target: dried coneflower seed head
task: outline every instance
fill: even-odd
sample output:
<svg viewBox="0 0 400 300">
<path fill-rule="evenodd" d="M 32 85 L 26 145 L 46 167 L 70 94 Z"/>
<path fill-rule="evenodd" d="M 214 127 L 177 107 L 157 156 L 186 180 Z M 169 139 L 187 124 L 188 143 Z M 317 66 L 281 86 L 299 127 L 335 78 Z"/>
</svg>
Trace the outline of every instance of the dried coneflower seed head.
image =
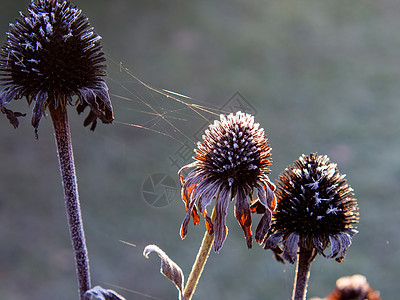
<svg viewBox="0 0 400 300">
<path fill-rule="evenodd" d="M 343 277 L 339 278 L 336 282 L 336 288 L 325 300 L 358 300 L 356 299 L 365 300 L 381 300 L 380 293 L 376 291 L 369 285 L 365 276 L 359 274 L 355 274 L 357 275 Z"/>
<path fill-rule="evenodd" d="M 10 29 L 7 35 L 7 40 L 1 50 L 0 55 L 0 80 L 5 87 L 0 93 L 0 108 L 7 116 L 14 127 L 18 126 L 18 117 L 22 115 L 5 108 L 4 105 L 14 99 L 25 97 L 30 105 L 34 101 L 32 124 L 36 131 L 45 109 L 51 104 L 56 106 L 61 105 L 72 104 L 74 94 L 78 98 L 76 110 L 80 113 L 89 105 L 90 112 L 84 123 L 85 126 L 91 124 L 91 130 L 95 129 L 97 118 L 106 124 L 113 121 L 113 114 L 107 86 L 103 80 L 105 74 L 104 55 L 101 51 L 100 36 L 95 33 L 88 20 L 83 14 L 81 10 L 71 5 L 69 1 L 53 0 L 37 0 L 30 3 L 27 14 L 20 12 L 21 16 L 14 24 L 10 24 Z"/>
<path fill-rule="evenodd" d="M 254 122 L 254 117 L 248 114 L 238 112 L 227 116 L 221 115 L 220 120 L 216 120 L 205 132 L 202 141 L 198 143 L 194 162 L 183 167 L 179 172 L 182 185 L 182 196 L 186 205 L 187 213 L 181 228 L 182 239 L 186 236 L 188 223 L 192 215 L 194 224 L 198 224 L 199 220 L 198 210 L 204 215 L 208 231 L 215 234 L 214 249 L 217 253 L 222 246 L 227 235 L 226 218 L 228 203 L 235 198 L 235 215 L 245 234 L 248 247 L 251 247 L 252 242 L 250 201 L 252 200 L 253 192 L 257 191 L 258 201 L 265 209 L 263 216 L 256 230 L 256 241 L 263 240 L 269 228 L 271 217 L 271 212 L 275 207 L 274 185 L 270 182 L 268 176 L 271 162 L 269 145 L 263 129 L 259 128 L 259 124 Z M 214 223 L 207 214 L 206 208 L 212 201 L 216 197 L 215 210 L 215 218 Z M 181 174 L 183 170 L 189 168 L 195 168 L 184 178 Z"/>
<path fill-rule="evenodd" d="M 298 247 L 309 250 L 315 250 L 324 256 L 324 251 L 330 244 L 331 252 L 328 258 L 336 257 L 339 262 L 343 261 L 347 249 L 351 244 L 353 236 L 357 233 L 356 226 L 359 218 L 357 201 L 353 198 L 353 191 L 346 181 L 345 176 L 339 173 L 336 164 L 332 163 L 327 156 L 322 156 L 315 154 L 310 154 L 309 156 L 303 155 L 291 166 L 287 167 L 279 177 L 276 193 L 278 204 L 271 223 L 271 229 L 265 242 L 265 248 L 274 250 L 278 259 L 283 250 L 282 258 L 293 264 L 296 259 Z M 278 245 L 282 243 L 282 248 Z"/>
</svg>

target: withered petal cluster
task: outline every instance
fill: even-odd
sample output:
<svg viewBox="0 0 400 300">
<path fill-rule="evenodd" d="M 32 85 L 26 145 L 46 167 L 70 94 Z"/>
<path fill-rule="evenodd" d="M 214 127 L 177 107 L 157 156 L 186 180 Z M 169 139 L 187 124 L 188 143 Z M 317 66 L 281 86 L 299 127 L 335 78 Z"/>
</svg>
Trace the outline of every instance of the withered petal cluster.
<svg viewBox="0 0 400 300">
<path fill-rule="evenodd" d="M 259 124 L 254 122 L 254 117 L 249 114 L 238 112 L 236 114 L 222 115 L 206 130 L 202 141 L 198 143 L 194 162 L 183 167 L 179 172 L 182 188 L 182 197 L 188 210 L 181 227 L 181 238 L 186 237 L 189 220 L 193 218 L 194 225 L 199 223 L 199 212 L 204 216 L 208 232 L 215 235 L 214 249 L 217 253 L 221 248 L 227 236 L 226 216 L 229 202 L 235 200 L 235 215 L 244 232 L 248 247 L 252 247 L 252 233 L 251 229 L 252 221 L 250 203 L 257 201 L 265 210 L 256 230 L 255 240 L 260 242 L 264 239 L 268 231 L 276 200 L 274 193 L 275 187 L 268 178 L 271 162 L 271 149 L 263 129 L 259 128 Z M 211 204 L 215 198 L 215 220 L 211 220 L 207 213 L 207 206 Z M 192 169 L 185 178 L 181 173 L 186 169 Z M 257 193 L 257 198 L 253 199 L 253 193 Z"/>
<path fill-rule="evenodd" d="M 71 5 L 69 1 L 53 0 L 39 0 L 30 2 L 27 14 L 20 12 L 20 17 L 14 24 L 10 24 L 10 29 L 7 35 L 7 39 L 0 52 L 0 81 L 5 87 L 0 93 L 0 111 L 4 113 L 15 128 L 19 125 L 18 118 L 24 114 L 7 109 L 5 105 L 15 99 L 26 97 L 28 104 L 34 104 L 31 123 L 36 133 L 45 109 L 51 104 L 56 106 L 69 104 L 76 105 L 79 114 L 89 105 L 90 111 L 84 122 L 85 126 L 90 125 L 93 131 L 99 118 L 103 123 L 111 123 L 113 119 L 113 112 L 107 86 L 103 79 L 105 75 L 105 57 L 101 51 L 100 36 L 96 33 L 81 10 Z"/>
</svg>

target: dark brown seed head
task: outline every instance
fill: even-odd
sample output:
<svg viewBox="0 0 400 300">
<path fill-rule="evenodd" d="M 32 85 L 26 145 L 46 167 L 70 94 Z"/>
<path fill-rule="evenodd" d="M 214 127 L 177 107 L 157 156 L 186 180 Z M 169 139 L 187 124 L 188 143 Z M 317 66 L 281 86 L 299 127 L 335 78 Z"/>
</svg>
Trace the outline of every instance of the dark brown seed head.
<svg viewBox="0 0 400 300">
<path fill-rule="evenodd" d="M 303 155 L 284 171 L 279 177 L 276 194 L 278 202 L 277 207 L 272 220 L 271 229 L 264 247 L 274 250 L 278 256 L 283 251 L 283 258 L 292 263 L 296 260 L 297 249 L 299 246 L 309 250 L 316 249 L 321 255 L 330 244 L 331 250 L 330 258 L 336 257 L 339 262 L 343 260 L 347 248 L 351 245 L 352 237 L 357 233 L 356 226 L 359 218 L 357 201 L 353 198 L 353 190 L 347 183 L 345 176 L 339 173 L 336 164 L 332 163 L 327 156 L 320 156 L 316 154 L 310 154 L 309 156 Z M 277 245 L 282 242 L 283 250 Z"/>
<path fill-rule="evenodd" d="M 113 114 L 107 86 L 103 79 L 105 75 L 105 60 L 104 55 L 101 51 L 100 36 L 95 33 L 88 20 L 83 14 L 81 10 L 71 5 L 69 1 L 53 0 L 35 0 L 28 6 L 27 13 L 20 13 L 20 17 L 14 24 L 10 24 L 10 29 L 7 35 L 7 40 L 1 50 L 0 55 L 0 80 L 5 87 L 0 93 L 0 110 L 6 114 L 14 127 L 18 126 L 17 118 L 22 114 L 12 112 L 3 106 L 14 99 L 25 97 L 29 103 L 34 103 L 32 123 L 36 131 L 46 107 L 51 104 L 60 105 L 72 104 L 74 94 L 78 98 L 77 109 L 80 114 L 88 105 L 91 110 L 84 125 L 92 124 L 91 129 L 95 129 L 97 117 L 106 124 L 112 122 Z"/>
</svg>

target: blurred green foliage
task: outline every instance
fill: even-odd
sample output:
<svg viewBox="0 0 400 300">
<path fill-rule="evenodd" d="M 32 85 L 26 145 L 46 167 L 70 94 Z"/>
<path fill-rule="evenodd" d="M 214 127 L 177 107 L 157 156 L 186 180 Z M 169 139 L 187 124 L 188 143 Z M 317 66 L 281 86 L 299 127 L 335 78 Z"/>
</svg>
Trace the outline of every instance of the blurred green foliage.
<svg viewBox="0 0 400 300">
<path fill-rule="evenodd" d="M 186 105 L 150 91 L 120 68 L 120 62 L 142 80 L 159 89 L 163 88 L 190 96 L 184 101 L 218 109 L 238 90 L 257 111 L 256 119 L 266 131 L 273 149 L 272 179 L 303 153 L 317 152 L 329 155 L 354 188 L 360 209 L 359 234 L 355 236 L 344 264 L 318 257 L 312 268 L 308 296 L 325 296 L 334 287 L 337 277 L 359 273 L 365 275 L 373 288 L 380 290 L 384 299 L 397 299 L 398 293 L 396 284 L 400 266 L 400 191 L 400 100 L 400 2 L 396 0 L 371 1 L 325 0 L 221 1 L 133 1 L 77 0 L 73 2 L 81 8 L 103 39 L 104 50 L 108 59 L 108 79 L 117 121 L 112 125 L 99 124 L 94 134 L 82 126 L 83 118 L 70 109 L 70 119 L 78 176 L 78 181 L 92 273 L 92 281 L 109 289 L 116 285 L 129 290 L 114 289 L 130 299 L 175 299 L 178 291 L 159 274 L 159 258 L 144 259 L 142 249 L 151 242 L 159 245 L 188 275 L 204 231 L 204 225 L 189 228 L 188 237 L 182 242 L 178 234 L 185 210 L 178 193 L 170 205 L 156 209 L 144 201 L 141 194 L 142 184 L 149 175 L 159 172 L 169 175 L 178 182 L 175 168 L 169 159 L 187 139 L 194 148 L 193 134 L 204 125 L 204 120 Z M 11 103 L 10 108 L 29 113 L 15 131 L 4 116 L 0 117 L 0 299 L 76 299 L 77 288 L 50 118 L 42 120 L 37 141 L 30 125 L 30 110 L 24 100 Z M 275 262 L 271 253 L 256 245 L 248 251 L 241 230 L 233 216 L 233 204 L 228 215 L 229 235 L 219 255 L 211 254 L 194 299 L 290 299 L 295 267 Z M 0 31 L 4 42 L 9 22 L 13 22 L 29 1 L 3 0 L 0 12 Z M 133 247 L 122 244 L 120 239 L 137 245 Z M 127 126 L 118 122 L 136 124 L 144 128 Z M 205 113 L 206 118 L 217 118 Z"/>
</svg>

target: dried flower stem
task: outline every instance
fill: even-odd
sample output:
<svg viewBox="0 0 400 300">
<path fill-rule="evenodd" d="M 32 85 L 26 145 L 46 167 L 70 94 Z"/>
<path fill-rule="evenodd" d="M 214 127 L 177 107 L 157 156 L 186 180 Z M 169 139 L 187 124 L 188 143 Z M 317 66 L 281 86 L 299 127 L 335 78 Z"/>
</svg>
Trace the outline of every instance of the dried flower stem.
<svg viewBox="0 0 400 300">
<path fill-rule="evenodd" d="M 183 300 L 190 300 L 192 297 L 196 288 L 210 253 L 214 240 L 214 234 L 209 234 L 207 230 L 206 230 L 198 253 L 196 259 L 194 263 L 183 293 Z M 215 218 L 215 210 L 214 208 L 211 217 L 213 222 Z"/>
<path fill-rule="evenodd" d="M 296 277 L 295 278 L 293 293 L 292 300 L 305 300 L 306 298 L 307 289 L 308 285 L 308 281 L 310 274 L 311 263 L 315 259 L 316 255 L 315 250 L 310 250 L 300 247 L 297 257 Z"/>
<path fill-rule="evenodd" d="M 80 299 L 84 299 L 85 292 L 90 289 L 90 282 L 89 263 L 80 209 L 75 169 L 72 146 L 69 127 L 67 112 L 65 105 L 54 106 L 54 100 L 49 106 L 50 114 L 53 122 L 54 130 L 62 181 L 64 192 L 64 197 L 69 225 L 70 235 L 75 257 L 76 269 L 78 279 Z"/>
</svg>

